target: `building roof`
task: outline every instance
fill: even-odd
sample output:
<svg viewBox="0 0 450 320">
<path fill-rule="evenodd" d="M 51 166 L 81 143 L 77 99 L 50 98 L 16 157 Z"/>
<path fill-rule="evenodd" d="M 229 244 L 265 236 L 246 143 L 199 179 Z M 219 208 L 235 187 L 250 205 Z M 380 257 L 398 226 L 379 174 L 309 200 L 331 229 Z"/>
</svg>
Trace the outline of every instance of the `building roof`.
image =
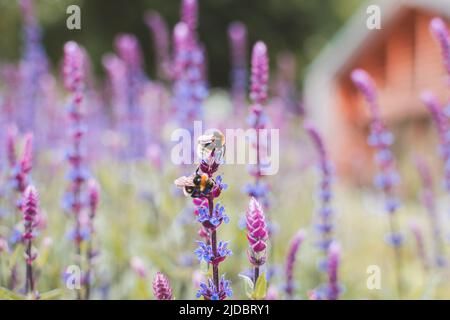
<svg viewBox="0 0 450 320">
<path fill-rule="evenodd" d="M 317 67 L 328 66 L 328 70 L 334 73 L 340 70 L 340 66 L 345 65 L 359 50 L 366 41 L 370 41 L 372 37 L 376 36 L 377 30 L 369 30 L 366 26 L 366 21 L 367 17 L 366 8 L 370 5 L 374 4 L 379 6 L 381 10 L 381 15 L 382 27 L 389 24 L 390 20 L 403 8 L 420 8 L 436 12 L 437 15 L 450 17 L 450 0 L 383 0 L 379 1 L 370 1 L 364 5 L 359 9 L 321 52 L 318 57 L 310 66 L 310 73 Z M 346 50 L 340 50 L 336 48 L 346 48 Z"/>
<path fill-rule="evenodd" d="M 371 0 L 362 5 L 344 26 L 333 38 L 320 53 L 316 59 L 312 62 L 307 71 L 305 79 L 304 93 L 305 105 L 312 118 L 320 120 L 317 121 L 321 131 L 328 131 L 330 124 L 325 117 L 330 118 L 328 113 L 333 111 L 326 108 L 331 105 L 331 99 L 333 96 L 332 80 L 360 53 L 365 44 L 377 37 L 379 30 L 371 30 L 367 28 L 366 23 L 368 15 L 366 12 L 368 5 L 376 5 L 380 7 L 381 13 L 381 29 L 385 28 L 397 15 L 402 9 L 422 9 L 436 13 L 436 15 L 450 17 L 450 0 L 381 0 L 377 1 Z"/>
</svg>

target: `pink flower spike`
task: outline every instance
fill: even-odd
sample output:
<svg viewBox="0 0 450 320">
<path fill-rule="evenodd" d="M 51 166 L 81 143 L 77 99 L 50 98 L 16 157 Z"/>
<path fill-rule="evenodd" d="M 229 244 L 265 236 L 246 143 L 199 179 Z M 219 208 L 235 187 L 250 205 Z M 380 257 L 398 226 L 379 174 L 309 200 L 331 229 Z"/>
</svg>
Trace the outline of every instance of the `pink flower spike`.
<svg viewBox="0 0 450 320">
<path fill-rule="evenodd" d="M 115 47 L 117 51 L 119 57 L 133 70 L 138 69 L 142 66 L 143 60 L 140 45 L 138 39 L 134 35 L 130 34 L 120 34 L 115 40 Z"/>
<path fill-rule="evenodd" d="M 35 289 L 35 282 L 32 265 L 33 265 L 33 261 L 37 258 L 37 254 L 33 248 L 32 240 L 34 239 L 35 235 L 34 230 L 36 226 L 36 221 L 38 214 L 38 209 L 39 201 L 37 192 L 34 186 L 29 185 L 23 193 L 22 204 L 21 208 L 23 215 L 23 221 L 24 231 L 22 235 L 22 238 L 24 242 L 25 251 L 24 254 L 26 266 L 25 286 L 25 290 L 27 294 L 31 292 L 34 293 Z"/>
<path fill-rule="evenodd" d="M 92 179 L 90 179 L 88 183 L 89 207 L 90 205 L 91 212 L 96 212 L 99 200 L 100 187 L 99 186 L 96 180 Z"/>
<path fill-rule="evenodd" d="M 447 142 L 447 137 L 446 133 L 448 129 L 448 125 L 443 111 L 440 103 L 438 99 L 432 92 L 428 91 L 423 91 L 420 97 L 422 101 L 428 110 L 437 129 L 438 133 L 441 143 L 446 144 Z"/>
<path fill-rule="evenodd" d="M 375 102 L 376 98 L 376 87 L 374 82 L 372 78 L 365 70 L 361 69 L 355 69 L 351 74 L 351 78 L 356 87 L 362 92 L 368 102 L 372 103 Z"/>
<path fill-rule="evenodd" d="M 157 272 L 154 278 L 153 283 L 153 289 L 154 295 L 157 300 L 174 300 L 173 296 L 172 291 L 169 280 L 168 279 L 165 275 L 159 272 Z"/>
<path fill-rule="evenodd" d="M 267 227 L 265 221 L 265 217 L 261 206 L 253 196 L 250 201 L 248 209 L 246 214 L 247 224 L 247 238 L 249 242 L 250 247 L 248 251 L 249 261 L 256 266 L 264 265 L 266 258 L 266 254 L 268 234 Z"/>
</svg>

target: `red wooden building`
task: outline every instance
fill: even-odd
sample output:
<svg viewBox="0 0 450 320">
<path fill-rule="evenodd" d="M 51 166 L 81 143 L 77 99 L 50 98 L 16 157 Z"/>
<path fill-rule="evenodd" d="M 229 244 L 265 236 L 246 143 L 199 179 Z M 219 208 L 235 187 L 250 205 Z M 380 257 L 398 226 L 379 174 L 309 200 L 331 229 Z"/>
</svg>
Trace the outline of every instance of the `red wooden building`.
<svg viewBox="0 0 450 320">
<path fill-rule="evenodd" d="M 430 133 L 429 116 L 419 97 L 422 90 L 433 90 L 444 102 L 450 91 L 438 45 L 429 32 L 429 23 L 432 17 L 439 16 L 449 21 L 450 13 L 450 0 L 388 0 L 386 1 L 370 1 L 357 12 L 322 52 L 311 66 L 305 80 L 305 105 L 310 116 L 317 124 L 323 134 L 340 173 L 348 176 L 365 178 L 371 170 L 371 150 L 367 147 L 366 140 L 368 128 L 368 113 L 361 96 L 357 91 L 350 79 L 350 73 L 355 68 L 362 68 L 371 73 L 377 83 L 382 116 L 396 136 L 395 149 L 400 157 L 412 154 L 419 149 L 427 148 L 432 137 Z M 369 30 L 366 24 L 368 15 L 366 11 L 368 6 L 373 4 L 378 5 L 381 10 L 381 29 Z M 435 144 L 431 150 L 435 151 Z"/>
</svg>

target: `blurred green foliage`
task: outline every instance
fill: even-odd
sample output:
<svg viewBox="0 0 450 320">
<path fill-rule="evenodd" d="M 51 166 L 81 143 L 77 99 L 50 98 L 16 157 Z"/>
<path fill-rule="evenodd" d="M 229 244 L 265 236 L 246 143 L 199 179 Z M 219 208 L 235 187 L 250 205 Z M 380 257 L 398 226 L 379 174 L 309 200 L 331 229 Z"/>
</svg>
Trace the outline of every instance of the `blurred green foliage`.
<svg viewBox="0 0 450 320">
<path fill-rule="evenodd" d="M 260 39 L 268 43 L 272 59 L 278 51 L 290 50 L 295 53 L 298 59 L 298 70 L 301 74 L 307 65 L 353 11 L 361 1 L 355 0 L 242 0 L 200 0 L 200 21 L 199 30 L 201 39 L 205 44 L 208 52 L 210 80 L 213 86 L 226 86 L 229 78 L 229 55 L 226 29 L 229 23 L 235 20 L 243 21 L 248 27 L 250 44 Z M 114 37 L 121 32 L 130 32 L 136 34 L 140 40 L 145 53 L 147 67 L 150 75 L 154 75 L 152 41 L 142 18 L 145 11 L 149 9 L 155 9 L 163 15 L 171 27 L 179 20 L 180 0 L 89 0 L 38 0 L 37 4 L 39 20 L 44 28 L 44 41 L 46 49 L 55 67 L 61 58 L 63 42 L 74 39 L 86 46 L 92 57 L 97 72 L 101 72 L 101 56 L 106 52 L 111 51 Z M 21 45 L 21 19 L 18 9 L 18 0 L 0 0 L 0 60 L 19 59 Z M 82 15 L 82 31 L 73 31 L 66 29 L 66 7 L 71 4 L 81 5 Z"/>
</svg>

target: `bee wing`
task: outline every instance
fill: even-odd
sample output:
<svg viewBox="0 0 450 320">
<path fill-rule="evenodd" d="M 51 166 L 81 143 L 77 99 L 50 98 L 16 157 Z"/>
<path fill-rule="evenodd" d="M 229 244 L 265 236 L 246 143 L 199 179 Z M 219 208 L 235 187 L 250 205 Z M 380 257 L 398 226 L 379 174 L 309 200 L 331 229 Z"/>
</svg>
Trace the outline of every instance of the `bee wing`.
<svg viewBox="0 0 450 320">
<path fill-rule="evenodd" d="M 197 140 L 198 144 L 203 146 L 207 145 L 211 143 L 215 140 L 215 136 L 213 135 L 201 135 Z"/>
<path fill-rule="evenodd" d="M 215 150 L 215 152 L 216 162 L 222 164 L 223 159 L 226 151 L 226 146 L 224 143 L 222 147 Z"/>
<path fill-rule="evenodd" d="M 186 190 L 186 188 L 183 188 L 183 192 L 184 196 L 188 197 L 190 195 Z"/>
<path fill-rule="evenodd" d="M 222 132 L 218 131 L 216 131 L 214 132 L 214 136 L 216 143 L 216 147 L 219 148 L 225 146 L 225 137 Z"/>
<path fill-rule="evenodd" d="M 177 178 L 174 182 L 177 187 L 195 186 L 195 184 L 193 182 L 193 176 L 188 176 L 190 177 L 184 176 Z"/>
</svg>

